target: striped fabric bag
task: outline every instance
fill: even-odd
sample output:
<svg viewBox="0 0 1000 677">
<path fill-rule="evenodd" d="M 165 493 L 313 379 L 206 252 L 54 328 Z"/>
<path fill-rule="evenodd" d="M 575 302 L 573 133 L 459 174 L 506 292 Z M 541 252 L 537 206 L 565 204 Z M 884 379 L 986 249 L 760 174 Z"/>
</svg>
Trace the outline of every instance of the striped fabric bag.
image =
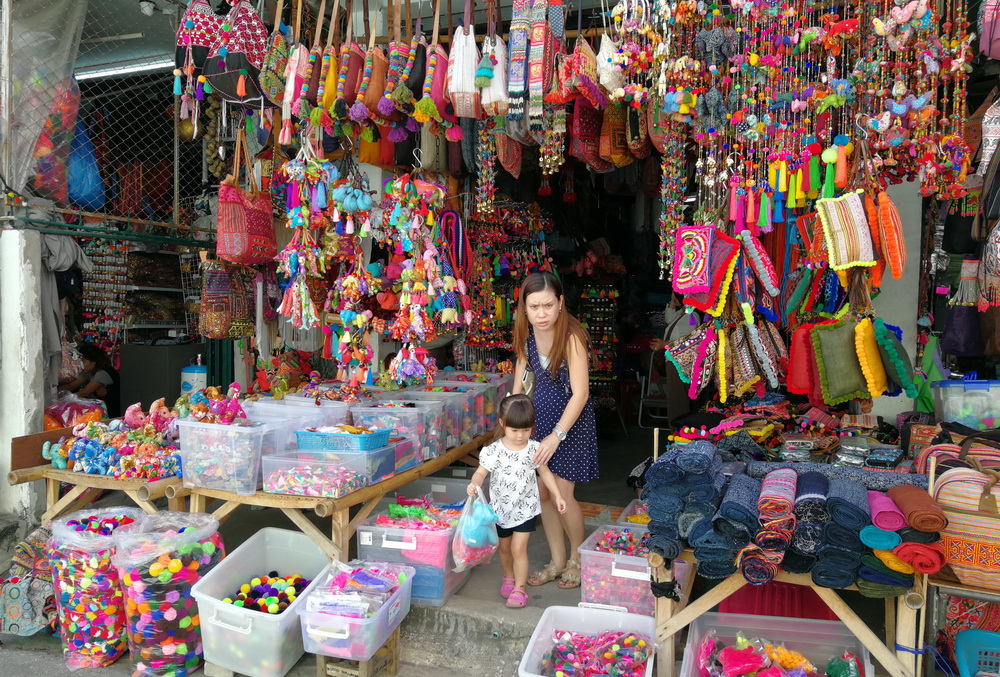
<svg viewBox="0 0 1000 677">
<path fill-rule="evenodd" d="M 934 497 L 947 516 L 949 524 L 941 535 L 946 560 L 962 583 L 968 585 L 1000 590 L 1000 578 L 996 575 L 1000 567 L 1000 515 L 997 508 L 1000 501 L 1000 473 L 990 470 L 982 470 L 980 465 L 979 469 L 956 468 L 946 471 L 935 484 Z"/>
<path fill-rule="evenodd" d="M 1000 470 L 1000 441 L 987 436 L 973 435 L 961 438 L 954 432 L 950 432 L 954 443 L 935 444 L 927 447 L 916 456 L 915 465 L 917 472 L 921 474 L 929 473 L 931 459 L 936 457 L 939 470 L 945 468 L 974 468 L 976 463 L 989 470 L 993 469 Z"/>
</svg>

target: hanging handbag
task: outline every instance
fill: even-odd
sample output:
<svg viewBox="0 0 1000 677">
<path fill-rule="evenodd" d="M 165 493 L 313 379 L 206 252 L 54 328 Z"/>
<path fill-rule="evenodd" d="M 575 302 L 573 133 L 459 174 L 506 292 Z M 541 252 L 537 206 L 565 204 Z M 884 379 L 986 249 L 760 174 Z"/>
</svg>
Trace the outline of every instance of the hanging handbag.
<svg viewBox="0 0 1000 677">
<path fill-rule="evenodd" d="M 269 193 L 260 190 L 254 179 L 252 165 L 246 144 L 245 131 L 241 128 L 237 131 L 233 171 L 220 185 L 218 198 L 217 255 L 222 260 L 245 265 L 253 265 L 268 262 L 278 253 L 274 228 L 272 207 Z M 245 190 L 239 186 L 241 165 L 246 173 L 249 190 Z"/>
<path fill-rule="evenodd" d="M 578 34 L 572 57 L 571 82 L 579 96 L 584 96 L 596 109 L 603 109 L 608 103 L 607 99 L 600 89 L 598 71 L 597 56 L 584 34 L 582 27 L 582 0 L 578 0 L 578 21 L 577 28 Z"/>
<path fill-rule="evenodd" d="M 261 67 L 260 76 L 260 83 L 263 94 L 272 105 L 279 106 L 283 98 L 285 83 L 285 73 L 289 52 L 289 47 L 287 39 L 280 29 L 282 21 L 282 13 L 284 5 L 284 0 L 278 0 L 274 18 L 273 30 L 268 40 L 268 49 Z"/>
<path fill-rule="evenodd" d="M 256 271 L 242 266 L 229 264 L 218 260 L 202 261 L 202 290 L 199 317 L 199 332 L 204 338 L 221 339 L 236 339 L 254 335 L 256 330 L 255 319 L 254 287 L 256 280 Z"/>
<path fill-rule="evenodd" d="M 217 95 L 224 100 L 243 105 L 271 105 L 270 101 L 265 97 L 260 84 L 260 71 L 269 47 L 269 32 L 254 7 L 246 0 L 237 0 L 225 15 L 221 15 L 225 25 L 229 25 L 229 30 L 223 32 L 215 46 L 210 52 L 203 72 Z"/>
<path fill-rule="evenodd" d="M 941 533 L 941 542 L 946 560 L 962 584 L 996 590 L 1000 588 L 1000 579 L 997 575 L 997 552 L 1000 552 L 1000 515 L 997 507 L 1000 502 L 1000 473 L 978 467 L 974 469 L 957 468 L 945 471 L 934 485 L 933 496 L 947 517 L 948 525 Z"/>
<path fill-rule="evenodd" d="M 614 104 L 607 107 L 603 112 L 603 117 L 601 133 L 599 144 L 599 153 L 601 158 L 620 168 L 631 164 L 635 159 L 629 149 L 626 133 L 627 117 L 626 110 L 622 105 Z"/>
<path fill-rule="evenodd" d="M 652 147 L 647 130 L 647 117 L 646 108 L 649 104 L 645 104 L 639 108 L 628 106 L 626 117 L 626 139 L 629 150 L 635 158 L 642 159 L 648 157 L 652 151 Z"/>
<path fill-rule="evenodd" d="M 916 456 L 914 466 L 918 473 L 925 474 L 929 473 L 931 459 L 936 457 L 938 467 L 946 469 L 955 468 L 975 468 L 977 463 L 984 468 L 1000 470 L 1000 431 L 980 431 L 952 422 L 941 423 L 942 432 L 935 440 L 935 444 L 929 445 Z"/>
<path fill-rule="evenodd" d="M 357 122 L 362 112 L 360 106 L 363 105 L 367 110 L 369 117 L 378 115 L 378 103 L 381 99 L 385 89 L 385 79 L 389 66 L 389 61 L 383 50 L 376 43 L 375 29 L 371 27 L 366 13 L 365 22 L 366 30 L 369 36 L 368 47 L 365 59 L 365 66 L 364 79 L 360 85 L 356 102 L 351 111 L 351 118 Z"/>
<path fill-rule="evenodd" d="M 480 59 L 478 47 L 476 42 L 472 12 L 472 0 L 466 0 L 463 25 L 455 30 L 452 41 L 447 74 L 447 92 L 457 117 L 477 119 L 481 116 L 480 93 L 475 84 L 476 72 Z"/>
<path fill-rule="evenodd" d="M 316 94 L 316 104 L 329 113 L 336 98 L 336 90 L 339 73 L 339 49 L 337 45 L 340 37 L 339 32 L 340 28 L 338 19 L 340 6 L 340 1 L 336 0 L 328 32 L 327 42 L 322 57 L 322 65 L 319 80 L 319 88 Z"/>
<path fill-rule="evenodd" d="M 623 87 L 621 68 L 615 61 L 618 51 L 618 43 L 614 36 L 617 31 L 614 27 L 615 22 L 609 27 L 607 20 L 609 15 L 605 0 L 601 0 L 601 14 L 604 31 L 601 37 L 601 41 L 596 60 L 599 83 L 608 94 Z"/>
</svg>

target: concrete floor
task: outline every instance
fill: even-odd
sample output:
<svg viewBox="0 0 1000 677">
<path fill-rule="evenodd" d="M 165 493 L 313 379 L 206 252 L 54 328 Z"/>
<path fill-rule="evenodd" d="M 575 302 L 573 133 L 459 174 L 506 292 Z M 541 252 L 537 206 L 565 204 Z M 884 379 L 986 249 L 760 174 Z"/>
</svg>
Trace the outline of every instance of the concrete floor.
<svg viewBox="0 0 1000 677">
<path fill-rule="evenodd" d="M 579 501 L 613 506 L 625 506 L 636 496 L 635 492 L 627 487 L 625 481 L 632 468 L 652 453 L 652 432 L 631 425 L 626 434 L 618 418 L 610 418 L 599 425 L 600 462 L 601 478 L 577 489 L 577 497 Z M 488 613 L 494 622 L 518 626 L 529 634 L 544 608 L 554 605 L 575 606 L 580 600 L 580 590 L 561 590 L 554 584 L 529 589 L 529 607 L 517 610 L 505 609 L 497 592 L 502 569 L 495 557 L 491 564 L 477 567 L 466 584 L 448 605 L 460 613 Z M 37 635 L 28 639 L 0 635 L 0 675 L 15 677 L 54 677 L 68 674 L 57 637 Z M 292 529 L 296 528 L 279 510 L 243 508 L 236 511 L 220 529 L 227 550 L 232 550 L 262 527 L 273 527 Z M 422 665 L 403 664 L 398 677 L 435 677 L 452 674 L 445 665 Z M 126 655 L 109 668 L 88 670 L 86 675 L 96 677 L 131 675 L 131 665 Z M 531 542 L 529 553 L 533 571 L 547 562 L 547 546 L 540 532 Z M 516 674 L 518 655 L 509 657 L 482 674 L 491 677 L 509 677 Z M 316 673 L 315 658 L 307 653 L 287 675 L 291 677 L 313 677 Z M 600 523 L 611 520 L 605 513 L 588 520 L 588 534 Z M 128 504 L 121 496 L 113 495 L 101 501 L 102 505 Z M 330 521 L 309 516 L 318 527 L 327 530 Z M 10 553 L 0 552 L 0 563 L 8 562 Z M 434 655 L 425 655 L 416 662 L 433 661 Z"/>
</svg>

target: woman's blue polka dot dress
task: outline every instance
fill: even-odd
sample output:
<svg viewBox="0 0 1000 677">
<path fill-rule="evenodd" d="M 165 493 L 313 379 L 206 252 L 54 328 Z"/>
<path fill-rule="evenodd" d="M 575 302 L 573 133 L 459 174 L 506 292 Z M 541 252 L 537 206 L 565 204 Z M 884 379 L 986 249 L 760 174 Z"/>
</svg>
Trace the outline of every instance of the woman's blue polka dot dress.
<svg viewBox="0 0 1000 677">
<path fill-rule="evenodd" d="M 548 466 L 556 476 L 572 482 L 587 482 L 599 478 L 595 414 L 592 400 L 588 400 L 579 417 L 568 433 L 567 439 L 559 445 Z M 535 375 L 533 398 L 536 411 L 536 423 L 534 439 L 540 441 L 553 432 L 572 395 L 566 361 L 562 364 L 556 378 L 552 377 L 550 370 L 542 367 L 532 330 L 527 341 L 528 364 Z"/>
</svg>

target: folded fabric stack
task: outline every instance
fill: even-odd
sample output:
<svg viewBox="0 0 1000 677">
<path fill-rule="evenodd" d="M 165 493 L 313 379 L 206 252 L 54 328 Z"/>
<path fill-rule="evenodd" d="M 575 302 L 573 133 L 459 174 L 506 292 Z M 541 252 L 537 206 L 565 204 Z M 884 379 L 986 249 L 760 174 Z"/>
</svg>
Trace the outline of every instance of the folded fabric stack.
<svg viewBox="0 0 1000 677">
<path fill-rule="evenodd" d="M 817 472 L 807 472 L 799 475 L 796 487 L 795 503 L 793 513 L 796 519 L 796 525 L 790 546 L 782 563 L 782 569 L 791 573 L 808 573 L 817 562 L 817 553 L 823 543 L 823 525 L 830 521 L 826 505 L 829 481 L 826 476 Z"/>
<path fill-rule="evenodd" d="M 699 573 L 708 578 L 724 578 L 736 572 L 736 562 L 741 550 L 748 545 L 759 529 L 759 514 L 757 506 L 761 491 L 761 482 L 742 474 L 735 474 L 730 479 L 729 485 L 717 509 L 712 516 L 697 521 L 692 527 L 688 537 L 699 563 Z"/>
<path fill-rule="evenodd" d="M 649 504 L 650 552 L 656 552 L 669 562 L 679 556 L 683 548 L 681 538 L 689 538 L 694 525 L 702 520 L 709 520 L 715 513 L 724 490 L 726 478 L 721 471 L 722 460 L 714 445 L 706 440 L 697 440 L 689 443 L 672 446 L 648 469 L 646 476 L 646 484 L 641 498 Z"/>
<path fill-rule="evenodd" d="M 831 520 L 824 525 L 822 545 L 817 552 L 817 561 L 811 572 L 813 582 L 821 587 L 844 588 L 854 584 L 861 564 L 861 557 L 868 552 L 860 539 L 860 531 L 870 524 L 870 511 L 866 489 L 857 483 L 837 477 L 829 480 L 826 506 Z"/>
<path fill-rule="evenodd" d="M 757 505 L 760 523 L 760 529 L 754 538 L 753 543 L 742 550 L 738 559 L 740 568 L 745 579 L 752 585 L 763 585 L 773 580 L 792 540 L 795 524 L 794 509 L 798 476 L 793 469 L 777 469 L 768 474 L 762 483 Z"/>
<path fill-rule="evenodd" d="M 948 521 L 943 511 L 927 491 L 910 486 L 899 486 L 889 490 L 885 499 L 894 503 L 906 524 L 896 532 L 902 541 L 892 549 L 894 555 L 902 561 L 913 566 L 917 572 L 925 574 L 936 574 L 946 563 L 939 532 L 947 527 Z"/>
</svg>

